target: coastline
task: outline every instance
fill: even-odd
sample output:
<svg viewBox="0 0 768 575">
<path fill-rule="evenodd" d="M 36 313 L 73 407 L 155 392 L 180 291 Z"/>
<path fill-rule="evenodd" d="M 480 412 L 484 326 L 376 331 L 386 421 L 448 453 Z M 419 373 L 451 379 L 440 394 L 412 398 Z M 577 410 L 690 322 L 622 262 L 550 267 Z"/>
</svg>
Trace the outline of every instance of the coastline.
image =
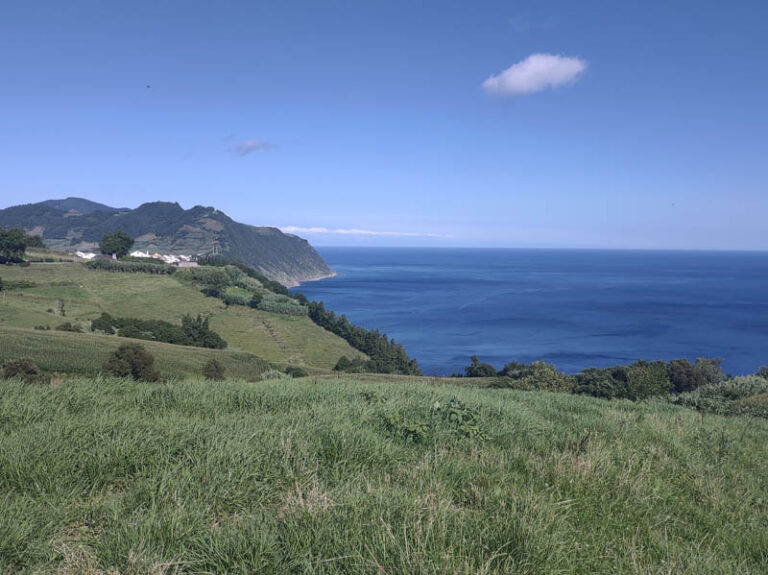
<svg viewBox="0 0 768 575">
<path fill-rule="evenodd" d="M 336 276 L 338 274 L 334 271 L 331 271 L 331 273 L 321 275 L 316 277 L 308 278 L 300 280 L 292 280 L 285 286 L 290 289 L 298 287 L 305 283 L 321 281 L 322 280 L 331 278 Z"/>
</svg>

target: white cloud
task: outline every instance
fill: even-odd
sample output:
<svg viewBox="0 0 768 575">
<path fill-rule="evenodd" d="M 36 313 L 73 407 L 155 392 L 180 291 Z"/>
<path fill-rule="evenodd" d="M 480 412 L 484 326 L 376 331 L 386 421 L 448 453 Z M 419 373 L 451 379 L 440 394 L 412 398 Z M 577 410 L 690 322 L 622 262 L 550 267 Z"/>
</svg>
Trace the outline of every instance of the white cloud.
<svg viewBox="0 0 768 575">
<path fill-rule="evenodd" d="M 275 145 L 270 142 L 259 140 L 245 140 L 230 149 L 241 157 L 257 151 L 266 151 L 274 149 Z"/>
<path fill-rule="evenodd" d="M 483 90 L 489 94 L 509 95 L 534 93 L 575 81 L 587 67 L 586 61 L 578 58 L 547 54 L 533 54 L 498 74 L 490 77 L 482 84 Z"/>
<path fill-rule="evenodd" d="M 306 227 L 287 226 L 280 228 L 283 232 L 290 233 L 332 234 L 341 235 L 383 236 L 388 237 L 414 237 L 437 238 L 449 238 L 452 236 L 432 233 L 408 232 L 378 231 L 358 229 L 331 229 L 323 227 Z"/>
</svg>

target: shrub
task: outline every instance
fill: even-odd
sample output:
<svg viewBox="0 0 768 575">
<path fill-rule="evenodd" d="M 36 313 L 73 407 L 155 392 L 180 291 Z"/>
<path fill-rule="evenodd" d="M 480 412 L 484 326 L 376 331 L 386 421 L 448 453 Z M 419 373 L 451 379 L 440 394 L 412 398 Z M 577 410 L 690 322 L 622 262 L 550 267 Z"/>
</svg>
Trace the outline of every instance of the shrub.
<svg viewBox="0 0 768 575">
<path fill-rule="evenodd" d="M 260 380 L 264 381 L 273 380 L 281 380 L 288 379 L 288 375 L 280 371 L 274 369 L 270 369 L 260 375 Z"/>
<path fill-rule="evenodd" d="M 298 316 L 307 316 L 310 310 L 305 306 L 301 305 L 294 300 L 284 295 L 263 294 L 257 306 L 261 310 L 285 315 Z"/>
<path fill-rule="evenodd" d="M 17 379 L 29 384 L 42 383 L 50 383 L 50 377 L 44 375 L 31 358 L 22 358 L 18 359 L 10 359 L 5 361 L 0 372 L 3 379 Z"/>
<path fill-rule="evenodd" d="M 164 260 L 151 257 L 143 257 L 125 256 L 121 258 L 121 262 L 133 262 L 141 264 L 157 265 L 162 266 L 168 265 Z"/>
<path fill-rule="evenodd" d="M 96 332 L 102 332 L 111 335 L 115 333 L 114 327 L 115 323 L 112 317 L 107 312 L 103 312 L 100 317 L 96 319 L 91 322 L 91 331 Z"/>
<path fill-rule="evenodd" d="M 750 415 L 764 418 L 768 418 L 768 393 L 763 393 L 736 400 L 733 407 L 734 413 L 742 415 Z"/>
<path fill-rule="evenodd" d="M 471 358 L 471 364 L 465 368 L 465 377 L 493 377 L 497 376 L 497 370 L 490 364 L 480 362 L 478 356 L 474 355 Z"/>
<path fill-rule="evenodd" d="M 205 378 L 212 381 L 221 381 L 225 379 L 225 368 L 216 358 L 210 358 L 203 367 L 202 373 Z"/>
<path fill-rule="evenodd" d="M 144 273 L 160 275 L 170 275 L 176 273 L 177 267 L 166 265 L 159 265 L 154 263 L 127 261 L 107 259 L 99 259 L 88 262 L 87 266 L 93 269 L 104 271 L 130 273 Z"/>
<path fill-rule="evenodd" d="M 48 331 L 50 330 L 50 326 L 48 325 L 38 325 L 33 327 L 36 330 L 44 331 Z"/>
<path fill-rule="evenodd" d="M 618 398 L 636 400 L 650 397 L 667 395 L 672 389 L 666 363 L 661 361 L 651 362 L 639 361 L 632 364 L 603 369 L 591 368 L 583 371 L 575 376 L 574 393 L 590 395 L 609 399 Z"/>
<path fill-rule="evenodd" d="M 241 294 L 233 293 L 225 293 L 222 298 L 222 299 L 226 305 L 235 305 L 248 306 L 251 299 L 250 297 Z"/>
<path fill-rule="evenodd" d="M 541 361 L 537 361 L 530 364 L 511 362 L 505 365 L 499 374 L 503 377 L 494 383 L 494 387 L 507 387 L 525 390 L 542 390 L 546 391 L 572 393 L 574 386 L 574 379 L 556 369 L 554 365 Z"/>
<path fill-rule="evenodd" d="M 768 366 L 761 366 L 758 370 L 756 374 L 759 377 L 761 377 L 765 379 L 768 379 Z"/>
<path fill-rule="evenodd" d="M 181 325 L 175 325 L 162 320 L 144 320 L 133 318 L 114 318 L 104 312 L 100 317 L 92 322 L 91 327 L 92 331 L 102 331 L 109 334 L 117 332 L 120 337 L 157 341 L 174 344 L 219 349 L 226 349 L 227 343 L 217 333 L 210 329 L 208 318 L 203 318 L 199 315 L 194 318 L 188 314 L 183 317 Z"/>
<path fill-rule="evenodd" d="M 55 327 L 55 330 L 69 332 L 82 333 L 82 327 L 78 324 L 73 324 L 70 322 L 64 322 Z"/>
<path fill-rule="evenodd" d="M 755 376 L 744 376 L 734 378 L 726 381 L 705 385 L 692 392 L 684 393 L 676 397 L 674 402 L 680 405 L 694 408 L 700 411 L 706 411 L 726 415 L 744 414 L 768 417 L 766 409 L 766 396 L 768 396 L 768 380 Z"/>
<path fill-rule="evenodd" d="M 200 267 L 194 268 L 185 268 L 180 271 L 178 275 L 184 279 L 209 289 L 215 289 L 221 293 L 231 284 L 230 276 L 225 270 L 218 268 Z"/>
<path fill-rule="evenodd" d="M 142 345 L 132 343 L 122 345 L 113 353 L 107 361 L 104 367 L 105 371 L 110 374 L 117 377 L 131 378 L 138 381 L 147 381 L 154 382 L 159 380 L 159 375 L 154 369 L 154 358 Z"/>
<path fill-rule="evenodd" d="M 370 360 L 366 360 L 358 357 L 353 359 L 350 359 L 345 356 L 341 356 L 334 367 L 334 371 L 338 371 L 352 373 L 367 373 L 376 371 L 375 365 Z"/>
<path fill-rule="evenodd" d="M 308 377 L 309 373 L 304 368 L 296 366 L 290 366 L 285 369 L 285 373 L 290 376 L 294 378 Z"/>
<path fill-rule="evenodd" d="M 249 301 L 248 304 L 250 308 L 257 309 L 259 306 L 262 300 L 262 296 L 259 294 L 253 294 L 253 295 Z"/>
</svg>

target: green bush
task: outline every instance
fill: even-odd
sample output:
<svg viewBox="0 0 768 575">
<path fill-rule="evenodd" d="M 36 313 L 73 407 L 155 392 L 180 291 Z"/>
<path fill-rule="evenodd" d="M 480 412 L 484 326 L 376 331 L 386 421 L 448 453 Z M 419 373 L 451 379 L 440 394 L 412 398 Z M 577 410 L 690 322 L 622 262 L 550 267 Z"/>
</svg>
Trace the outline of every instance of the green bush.
<svg viewBox="0 0 768 575">
<path fill-rule="evenodd" d="M 309 372 L 305 369 L 301 367 L 295 366 L 290 366 L 285 369 L 285 373 L 293 378 L 309 377 Z"/>
<path fill-rule="evenodd" d="M 224 293 L 222 299 L 226 305 L 235 305 L 248 306 L 252 298 L 241 294 L 233 293 Z"/>
<path fill-rule="evenodd" d="M 85 264 L 90 268 L 103 271 L 130 273 L 145 273 L 159 275 L 170 275 L 176 273 L 177 267 L 166 265 L 160 265 L 153 263 L 104 259 L 97 259 Z"/>
<path fill-rule="evenodd" d="M 650 397 L 668 395 L 672 388 L 666 363 L 662 361 L 651 362 L 643 361 L 638 361 L 632 364 L 603 369 L 591 368 L 583 371 L 575 376 L 574 393 L 590 395 L 608 399 L 619 398 L 635 400 L 644 399 Z"/>
<path fill-rule="evenodd" d="M 115 323 L 112 317 L 107 312 L 103 312 L 100 317 L 96 319 L 91 322 L 91 331 L 96 332 L 100 332 L 111 335 L 115 333 L 114 327 Z"/>
<path fill-rule="evenodd" d="M 154 358 L 142 345 L 132 343 L 122 345 L 113 353 L 107 361 L 104 367 L 105 371 L 111 375 L 118 377 L 131 378 L 138 381 L 142 381 L 157 382 L 160 378 L 158 373 L 154 368 Z"/>
<path fill-rule="evenodd" d="M 465 377 L 494 377 L 498 375 L 497 370 L 490 364 L 480 362 L 478 356 L 474 355 L 471 358 L 471 364 L 465 368 Z"/>
<path fill-rule="evenodd" d="M 221 381 L 225 379 L 225 368 L 216 358 L 210 358 L 203 367 L 202 373 L 205 378 L 212 381 Z"/>
<path fill-rule="evenodd" d="M 210 329 L 208 319 L 201 316 L 193 317 L 188 314 L 183 317 L 181 325 L 175 325 L 162 320 L 144 320 L 133 318 L 114 318 L 105 312 L 100 317 L 91 322 L 91 331 L 111 334 L 116 333 L 121 337 L 157 341 L 179 345 L 202 347 L 213 349 L 223 349 L 227 347 L 227 342 L 222 339 L 219 334 Z"/>
<path fill-rule="evenodd" d="M 3 379 L 16 379 L 29 384 L 46 383 L 50 383 L 50 377 L 42 373 L 32 359 L 28 358 L 21 358 L 19 359 L 10 359 L 5 361 L 0 372 Z"/>
<path fill-rule="evenodd" d="M 284 315 L 297 316 L 305 316 L 309 314 L 309 309 L 287 296 L 267 293 L 261 295 L 257 308 L 261 310 Z"/>
<path fill-rule="evenodd" d="M 691 392 L 681 394 L 674 399 L 674 403 L 703 411 L 727 415 L 753 415 L 763 417 L 768 417 L 767 403 L 766 396 L 768 396 L 768 380 L 757 376 L 744 376 L 734 378 L 726 381 L 705 385 Z"/>
<path fill-rule="evenodd" d="M 692 391 L 704 385 L 721 382 L 729 378 L 723 373 L 721 365 L 722 360 L 709 358 L 697 358 L 693 365 L 686 359 L 678 359 L 670 361 L 668 368 L 668 376 L 674 393 L 679 393 Z"/>
<path fill-rule="evenodd" d="M 525 390 L 542 390 L 546 391 L 572 393 L 574 386 L 574 379 L 556 369 L 554 365 L 541 361 L 537 361 L 530 364 L 511 362 L 505 365 L 500 372 L 501 377 L 492 385 L 496 387 L 506 387 Z"/>
<path fill-rule="evenodd" d="M 286 373 L 279 371 L 275 369 L 270 369 L 265 372 L 261 374 L 259 379 L 262 381 L 273 380 L 285 380 L 289 378 L 289 377 Z"/>
<path fill-rule="evenodd" d="M 375 372 L 375 365 L 369 360 L 357 357 L 358 358 L 350 359 L 345 356 L 341 356 L 334 367 L 334 371 L 353 373 L 364 373 Z"/>
<path fill-rule="evenodd" d="M 74 324 L 68 321 L 60 324 L 55 327 L 55 330 L 69 332 L 82 333 L 82 327 L 78 324 Z"/>
<path fill-rule="evenodd" d="M 183 268 L 178 273 L 179 277 L 193 283 L 215 289 L 223 292 L 230 284 L 230 276 L 223 269 L 201 266 L 192 268 Z"/>
</svg>

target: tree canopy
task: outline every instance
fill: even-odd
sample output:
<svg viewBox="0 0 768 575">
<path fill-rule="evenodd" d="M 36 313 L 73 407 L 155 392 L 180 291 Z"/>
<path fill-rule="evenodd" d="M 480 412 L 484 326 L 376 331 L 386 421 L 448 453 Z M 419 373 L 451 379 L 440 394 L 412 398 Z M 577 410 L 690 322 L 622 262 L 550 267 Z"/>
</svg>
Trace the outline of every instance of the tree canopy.
<svg viewBox="0 0 768 575">
<path fill-rule="evenodd" d="M 23 229 L 19 228 L 6 229 L 0 228 L 0 263 L 19 263 L 23 261 L 27 244 L 27 236 Z"/>
<path fill-rule="evenodd" d="M 117 231 L 108 233 L 104 235 L 99 247 L 102 254 L 111 255 L 115 255 L 119 258 L 126 256 L 129 252 L 134 243 L 134 239 L 125 232 L 119 230 Z"/>
</svg>

